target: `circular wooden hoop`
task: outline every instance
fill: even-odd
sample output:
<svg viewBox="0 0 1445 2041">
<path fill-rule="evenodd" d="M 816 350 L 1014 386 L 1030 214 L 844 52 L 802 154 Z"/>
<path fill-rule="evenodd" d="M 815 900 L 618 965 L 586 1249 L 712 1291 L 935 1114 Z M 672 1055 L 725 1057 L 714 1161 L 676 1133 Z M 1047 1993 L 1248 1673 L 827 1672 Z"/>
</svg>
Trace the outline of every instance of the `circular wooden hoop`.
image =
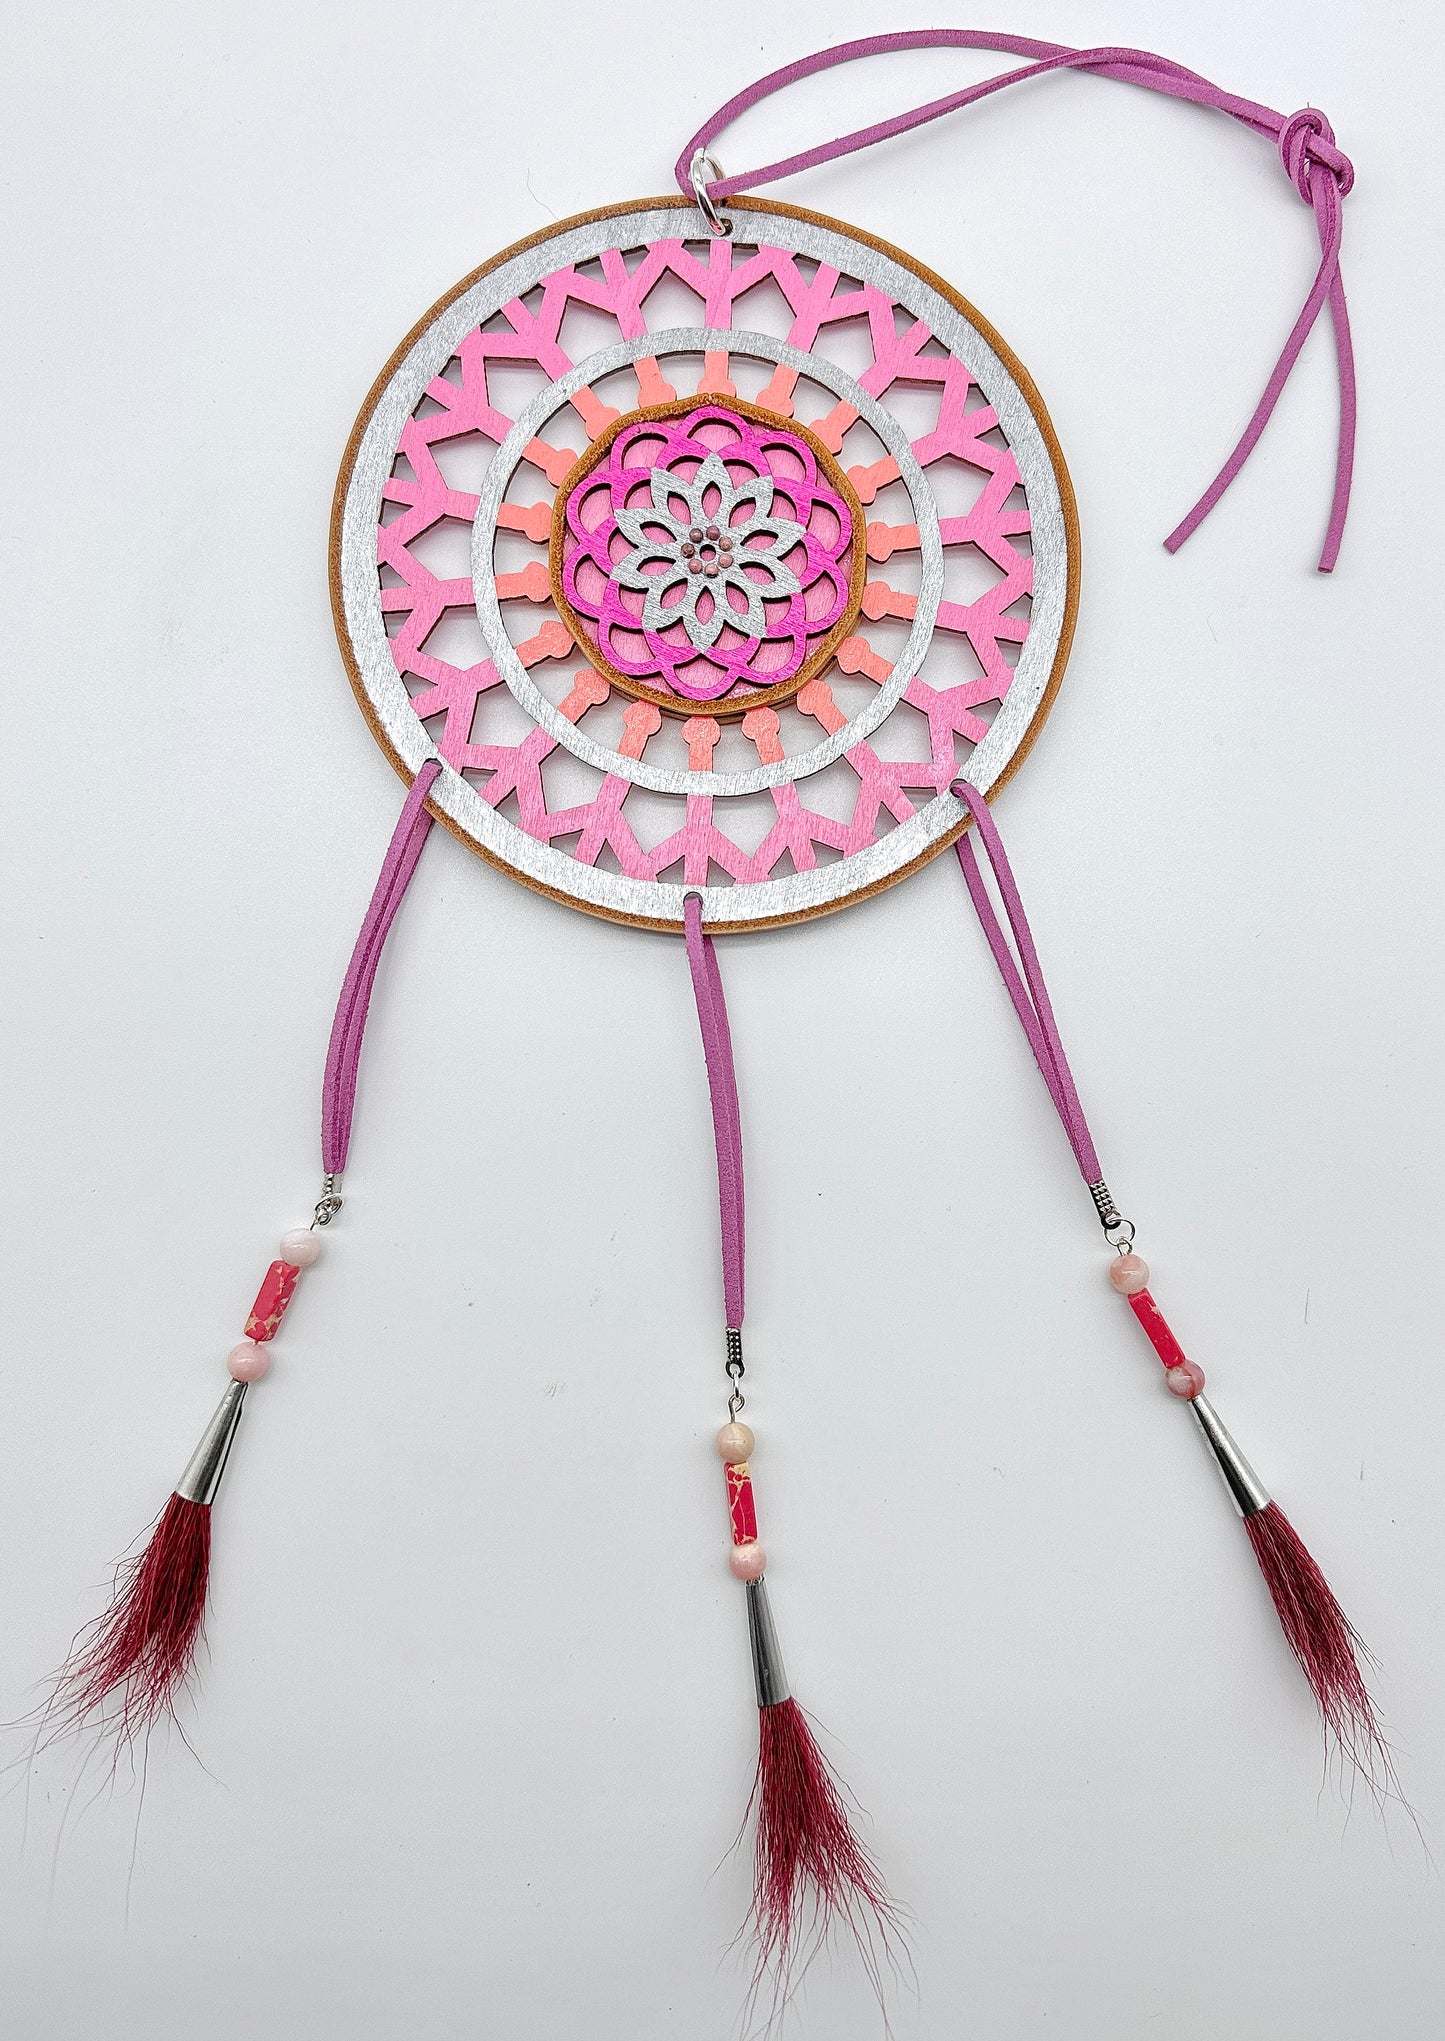
<svg viewBox="0 0 1445 2041">
<path fill-rule="evenodd" d="M 767 212 L 792 217 L 851 238 L 904 267 L 953 306 L 982 336 L 1003 363 L 1029 409 L 1048 452 L 1059 493 L 1066 548 L 1066 585 L 1059 637 L 1048 680 L 1028 726 L 988 792 L 989 802 L 1012 778 L 1032 748 L 1056 698 L 1072 643 L 1079 605 L 1080 539 L 1076 501 L 1061 447 L 1041 395 L 1026 368 L 988 320 L 941 276 L 895 245 L 833 217 L 782 202 L 739 195 L 728 200 L 730 210 Z M 359 707 L 380 748 L 406 785 L 414 774 L 394 748 L 371 704 L 347 633 L 341 575 L 342 527 L 346 500 L 362 438 L 396 370 L 419 339 L 456 299 L 499 266 L 571 229 L 605 218 L 670 209 L 695 210 L 688 199 L 675 193 L 592 208 L 515 241 L 462 278 L 414 323 L 373 382 L 347 441 L 334 495 L 329 548 L 329 582 L 334 622 L 343 663 Z M 870 898 L 911 875 L 957 841 L 968 825 L 966 818 L 909 863 L 841 899 L 777 917 L 708 923 L 709 934 L 746 933 L 818 918 Z M 620 924 L 676 935 L 679 924 L 582 901 L 520 871 L 478 843 L 435 802 L 427 808 L 466 847 L 511 878 L 564 905 Z"/>
</svg>

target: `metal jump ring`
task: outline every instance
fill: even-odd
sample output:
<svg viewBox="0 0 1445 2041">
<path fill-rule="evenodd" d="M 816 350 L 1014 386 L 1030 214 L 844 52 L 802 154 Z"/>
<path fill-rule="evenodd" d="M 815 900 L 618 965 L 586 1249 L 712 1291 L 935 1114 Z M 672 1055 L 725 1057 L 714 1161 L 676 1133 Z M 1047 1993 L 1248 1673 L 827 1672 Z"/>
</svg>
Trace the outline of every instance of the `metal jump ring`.
<svg viewBox="0 0 1445 2041">
<path fill-rule="evenodd" d="M 720 181 L 724 175 L 722 167 L 712 155 L 699 148 L 694 154 L 689 164 L 689 177 L 695 198 L 707 221 L 710 229 L 716 235 L 731 236 L 735 222 L 721 214 L 708 192 L 704 179 L 705 172 L 712 181 Z"/>
</svg>

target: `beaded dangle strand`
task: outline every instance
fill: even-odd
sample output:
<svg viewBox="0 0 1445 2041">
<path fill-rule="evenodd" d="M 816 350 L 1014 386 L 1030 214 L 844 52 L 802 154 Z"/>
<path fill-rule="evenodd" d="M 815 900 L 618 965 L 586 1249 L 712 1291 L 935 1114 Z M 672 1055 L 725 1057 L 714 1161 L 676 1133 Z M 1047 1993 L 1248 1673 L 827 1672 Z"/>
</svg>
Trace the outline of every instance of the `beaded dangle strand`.
<svg viewBox="0 0 1445 2041">
<path fill-rule="evenodd" d="M 743 1421 L 744 1209 L 740 1113 L 725 1003 L 713 940 L 703 933 L 701 898 L 690 892 L 685 903 L 685 935 L 709 1081 L 717 1155 L 724 1292 L 728 1419 L 715 1438 L 724 1467 L 731 1536 L 729 1571 L 744 1584 L 759 1733 L 757 1771 L 747 1814 L 754 1822 L 754 1885 L 750 1921 L 757 1951 L 755 1990 L 769 1977 L 781 2002 L 803 1966 L 836 1924 L 844 1924 L 855 1940 L 875 1989 L 881 1986 L 880 1955 L 891 1956 L 899 1935 L 898 1915 L 870 1855 L 856 1834 L 839 1784 L 788 1684 L 765 1580 L 766 1553 L 760 1541 L 750 1462 L 757 1445 L 753 1429 Z"/>
<path fill-rule="evenodd" d="M 1361 1667 L 1364 1649 L 1318 1566 L 1229 1433 L 1204 1391 L 1205 1372 L 1189 1359 L 1149 1291 L 1150 1269 L 1134 1250 L 1135 1226 L 1121 1214 L 1105 1180 L 1064 1051 L 1025 911 L 999 832 L 983 796 L 961 779 L 952 790 L 966 806 L 993 872 L 1018 954 L 1011 948 L 989 894 L 968 830 L 954 846 L 968 891 L 1004 983 L 1068 1138 L 1100 1224 L 1116 1257 L 1108 1273 L 1113 1289 L 1125 1298 L 1163 1366 L 1168 1391 L 1187 1404 L 1246 1530 L 1288 1643 L 1314 1692 L 1327 1733 L 1374 1786 L 1397 1793 L 1393 1765 Z"/>
<path fill-rule="evenodd" d="M 41 1735 L 59 1734 L 100 1713 L 124 1747 L 171 1713 L 193 1670 L 202 1643 L 208 1593 L 213 1506 L 231 1455 L 249 1387 L 267 1375 L 272 1347 L 301 1277 L 321 1256 L 324 1231 L 339 1213 L 367 1010 L 382 950 L 433 823 L 425 805 L 441 764 L 424 763 L 407 795 L 344 981 L 328 1047 L 322 1102 L 322 1188 L 309 1226 L 285 1234 L 245 1321 L 243 1337 L 226 1358 L 231 1382 L 141 1551 L 117 1569 L 111 1606 L 80 1633 L 40 1715 Z"/>
</svg>

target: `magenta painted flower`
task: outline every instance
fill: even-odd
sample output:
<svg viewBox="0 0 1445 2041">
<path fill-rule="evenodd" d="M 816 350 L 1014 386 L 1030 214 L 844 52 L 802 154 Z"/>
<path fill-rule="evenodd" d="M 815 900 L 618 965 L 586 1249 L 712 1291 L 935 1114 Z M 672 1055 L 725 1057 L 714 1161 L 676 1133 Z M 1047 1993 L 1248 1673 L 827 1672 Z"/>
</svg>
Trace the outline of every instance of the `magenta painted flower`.
<svg viewBox="0 0 1445 2041">
<path fill-rule="evenodd" d="M 565 599 L 604 663 L 620 675 L 696 701 L 715 701 L 736 688 L 772 688 L 795 678 L 848 610 L 855 515 L 822 473 L 807 441 L 783 425 L 763 425 L 720 405 L 705 403 L 681 417 L 639 421 L 616 436 L 603 460 L 577 483 L 566 505 L 567 541 L 561 578 Z"/>
</svg>

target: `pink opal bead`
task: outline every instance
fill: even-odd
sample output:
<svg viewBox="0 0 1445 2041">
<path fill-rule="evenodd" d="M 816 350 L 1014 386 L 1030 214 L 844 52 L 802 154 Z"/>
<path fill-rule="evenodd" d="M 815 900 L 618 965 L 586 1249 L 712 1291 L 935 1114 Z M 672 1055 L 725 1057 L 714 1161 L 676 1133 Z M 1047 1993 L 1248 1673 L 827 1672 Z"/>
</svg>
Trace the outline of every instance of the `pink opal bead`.
<svg viewBox="0 0 1445 2041">
<path fill-rule="evenodd" d="M 310 1229 L 295 1229 L 284 1236 L 279 1245 L 279 1257 L 293 1268 L 304 1269 L 313 1266 L 320 1257 L 322 1250 L 322 1242 L 318 1233 Z"/>
<path fill-rule="evenodd" d="M 234 1380 L 245 1383 L 249 1383 L 260 1380 L 268 1371 L 271 1357 L 266 1348 L 248 1340 L 242 1340 L 231 1351 L 227 1358 L 228 1371 Z"/>
<path fill-rule="evenodd" d="M 1204 1371 L 1191 1361 L 1166 1369 L 1165 1380 L 1170 1393 L 1184 1400 L 1193 1400 L 1205 1387 Z"/>
<path fill-rule="evenodd" d="M 734 1546 L 729 1554 L 728 1561 L 730 1569 L 735 1578 L 745 1582 L 755 1582 L 762 1578 L 765 1570 L 766 1556 L 762 1545 L 755 1540 L 748 1543 Z"/>
<path fill-rule="evenodd" d="M 723 1461 L 730 1465 L 744 1464 L 751 1460 L 756 1448 L 755 1435 L 749 1426 L 740 1422 L 731 1422 L 720 1429 L 716 1436 L 716 1448 Z"/>
<path fill-rule="evenodd" d="M 1127 1296 L 1135 1295 L 1147 1288 L 1150 1276 L 1148 1264 L 1139 1255 L 1128 1253 L 1116 1258 L 1109 1271 L 1110 1283 L 1117 1293 Z"/>
</svg>

